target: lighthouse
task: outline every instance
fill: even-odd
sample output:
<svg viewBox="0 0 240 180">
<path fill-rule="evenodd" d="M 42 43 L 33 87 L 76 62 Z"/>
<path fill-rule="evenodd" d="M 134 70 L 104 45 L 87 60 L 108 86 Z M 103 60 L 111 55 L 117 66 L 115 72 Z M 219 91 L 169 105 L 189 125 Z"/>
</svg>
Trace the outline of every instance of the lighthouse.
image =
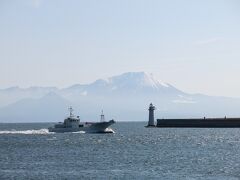
<svg viewBox="0 0 240 180">
<path fill-rule="evenodd" d="M 154 119 L 154 115 L 155 105 L 154 107 L 152 103 L 151 103 L 148 110 L 149 110 L 149 116 L 148 127 L 152 127 L 150 126 L 154 127 L 155 126 Z"/>
</svg>

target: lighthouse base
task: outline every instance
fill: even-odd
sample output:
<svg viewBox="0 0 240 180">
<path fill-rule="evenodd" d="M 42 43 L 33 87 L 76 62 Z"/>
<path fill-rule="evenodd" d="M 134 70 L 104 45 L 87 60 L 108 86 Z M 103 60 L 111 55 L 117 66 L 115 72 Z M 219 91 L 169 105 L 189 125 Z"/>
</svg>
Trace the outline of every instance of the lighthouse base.
<svg viewBox="0 0 240 180">
<path fill-rule="evenodd" d="M 144 127 L 148 128 L 155 128 L 157 126 L 155 125 L 148 125 Z"/>
</svg>

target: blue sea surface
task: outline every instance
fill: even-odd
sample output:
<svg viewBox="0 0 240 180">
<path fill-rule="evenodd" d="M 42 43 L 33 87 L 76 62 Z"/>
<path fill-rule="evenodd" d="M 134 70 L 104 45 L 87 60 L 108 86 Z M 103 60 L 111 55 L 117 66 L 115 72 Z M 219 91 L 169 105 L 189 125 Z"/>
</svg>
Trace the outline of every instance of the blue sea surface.
<svg viewBox="0 0 240 180">
<path fill-rule="evenodd" d="M 116 133 L 114 134 L 95 134 L 73 133 L 54 134 L 48 133 L 47 128 L 53 124 L 49 123 L 8 124 L 0 124 L 0 179 L 88 179 L 153 179 L 174 180 L 178 179 L 189 180 L 221 180 L 225 179 L 230 180 L 235 180 L 240 179 L 240 129 L 237 128 L 233 129 L 205 129 L 183 128 L 144 128 L 145 122 L 119 122 L 112 126 Z"/>
</svg>

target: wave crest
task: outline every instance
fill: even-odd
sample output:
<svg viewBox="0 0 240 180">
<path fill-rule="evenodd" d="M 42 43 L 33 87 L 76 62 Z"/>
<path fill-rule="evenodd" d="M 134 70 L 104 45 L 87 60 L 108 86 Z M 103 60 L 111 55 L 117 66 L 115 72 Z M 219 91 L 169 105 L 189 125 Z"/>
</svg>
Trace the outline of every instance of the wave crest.
<svg viewBox="0 0 240 180">
<path fill-rule="evenodd" d="M 48 129 L 40 129 L 38 130 L 20 130 L 22 131 L 14 130 L 8 130 L 0 131 L 0 134 L 53 134 L 53 133 L 48 131 Z"/>
</svg>

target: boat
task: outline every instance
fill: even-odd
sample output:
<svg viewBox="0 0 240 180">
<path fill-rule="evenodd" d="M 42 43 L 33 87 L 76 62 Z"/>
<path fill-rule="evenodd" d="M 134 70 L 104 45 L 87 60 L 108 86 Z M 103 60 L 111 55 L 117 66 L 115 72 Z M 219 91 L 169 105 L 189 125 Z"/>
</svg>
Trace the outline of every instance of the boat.
<svg viewBox="0 0 240 180">
<path fill-rule="evenodd" d="M 59 123 L 54 125 L 54 127 L 50 127 L 48 128 L 49 132 L 61 133 L 72 132 L 76 132 L 95 133 L 114 133 L 114 131 L 110 128 L 109 127 L 116 122 L 113 119 L 109 121 L 105 121 L 105 116 L 104 118 L 103 110 L 102 112 L 100 122 L 81 122 L 79 116 L 77 116 L 75 117 L 73 113 L 73 109 L 71 106 L 69 109 L 70 113 L 70 114 L 65 120 L 64 118 L 64 122 L 59 122 Z"/>
</svg>

